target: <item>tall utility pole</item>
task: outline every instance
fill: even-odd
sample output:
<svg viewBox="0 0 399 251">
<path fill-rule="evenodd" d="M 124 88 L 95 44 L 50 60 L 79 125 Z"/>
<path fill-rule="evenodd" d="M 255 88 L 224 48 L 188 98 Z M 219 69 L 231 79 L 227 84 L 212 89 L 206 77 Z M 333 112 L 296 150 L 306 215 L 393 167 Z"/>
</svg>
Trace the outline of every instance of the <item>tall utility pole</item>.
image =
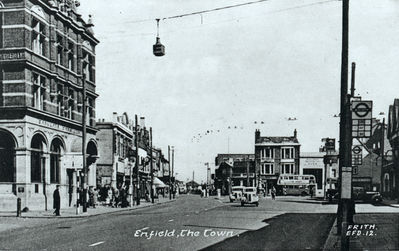
<svg viewBox="0 0 399 251">
<path fill-rule="evenodd" d="M 170 153 L 170 147 L 168 144 L 168 158 L 169 166 L 168 164 L 169 180 L 169 197 L 170 201 L 172 199 L 171 186 L 171 168 Z"/>
<path fill-rule="evenodd" d="M 139 167 L 139 157 L 138 150 L 139 152 L 138 137 L 138 118 L 136 114 L 135 117 L 135 142 L 136 150 L 135 154 L 136 154 L 135 158 L 136 158 L 135 164 L 136 174 L 136 205 L 140 205 L 140 192 L 139 190 L 140 186 Z"/>
<path fill-rule="evenodd" d="M 81 184 L 83 195 L 81 200 L 83 205 L 83 212 L 87 212 L 87 188 L 86 190 L 88 180 L 87 178 L 87 174 L 86 151 L 86 112 L 87 114 L 86 107 L 86 75 L 83 71 L 83 62 L 82 64 L 82 100 L 83 98 L 82 105 L 82 158 L 83 172 Z"/>
<path fill-rule="evenodd" d="M 172 180 L 173 178 L 172 186 L 173 198 L 175 198 L 175 184 L 174 169 L 174 148 L 172 145 Z"/>
<path fill-rule="evenodd" d="M 207 166 L 206 170 L 207 180 L 205 194 L 206 198 L 208 196 L 208 192 L 209 180 L 208 169 L 209 171 L 209 164 L 207 161 L 205 164 L 206 168 Z"/>
<path fill-rule="evenodd" d="M 352 62 L 351 79 L 351 97 L 354 97 L 355 95 L 355 77 L 356 63 L 354 62 Z"/>
<path fill-rule="evenodd" d="M 151 182 L 151 200 L 153 204 L 154 202 L 154 187 L 153 189 L 154 184 L 154 180 L 153 165 L 153 152 L 152 135 L 152 127 L 150 127 L 150 166 Z"/>
<path fill-rule="evenodd" d="M 381 148 L 380 146 L 381 162 L 381 176 L 380 178 L 381 182 L 380 193 L 382 193 L 383 189 L 383 177 L 384 173 L 383 171 L 385 159 L 384 153 L 385 149 L 385 118 L 383 118 L 382 126 L 381 131 L 381 137 L 380 142 Z"/>
<path fill-rule="evenodd" d="M 351 185 L 351 173 L 347 172 L 351 170 L 351 136 L 351 125 L 350 102 L 348 91 L 348 51 L 349 29 L 349 0 L 342 0 L 342 41 L 341 64 L 341 77 L 340 110 L 340 131 L 339 154 L 339 160 L 340 200 L 338 205 L 337 220 L 337 233 L 341 235 L 341 250 L 349 250 L 349 240 L 345 235 L 346 231 L 345 230 L 347 226 L 350 214 L 349 212 L 351 203 L 351 191 L 349 191 L 349 195 L 347 197 L 347 184 Z M 345 176 L 343 173 L 345 170 Z"/>
<path fill-rule="evenodd" d="M 128 191 L 129 193 L 130 207 L 134 206 L 133 205 L 133 190 L 134 192 L 133 187 L 133 167 L 130 161 L 129 160 L 130 165 L 130 169 L 129 178 L 130 178 L 129 185 L 129 191 Z M 130 160 L 133 157 L 132 154 L 129 157 Z"/>
</svg>

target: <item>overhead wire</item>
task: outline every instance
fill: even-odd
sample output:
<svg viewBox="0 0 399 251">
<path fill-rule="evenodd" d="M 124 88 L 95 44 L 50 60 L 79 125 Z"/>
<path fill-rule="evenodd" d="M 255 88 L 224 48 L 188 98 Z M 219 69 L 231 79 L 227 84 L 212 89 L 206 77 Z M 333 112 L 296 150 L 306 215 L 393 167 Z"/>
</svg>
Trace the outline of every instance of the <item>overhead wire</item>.
<svg viewBox="0 0 399 251">
<path fill-rule="evenodd" d="M 205 10 L 189 13 L 178 15 L 166 17 L 162 18 L 162 20 L 171 19 L 180 18 L 193 15 L 198 15 L 211 12 L 225 10 L 223 9 L 228 9 L 233 8 L 240 7 L 248 5 L 260 3 L 268 1 L 272 1 L 270 0 L 259 0 L 255 1 L 238 4 L 232 5 L 216 8 Z"/>
<path fill-rule="evenodd" d="M 201 11 L 185 14 L 161 18 L 159 19 L 163 20 L 187 16 L 192 15 L 201 15 L 201 25 L 198 25 L 190 27 L 186 27 L 185 30 L 190 29 L 201 28 L 205 26 L 213 25 L 218 24 L 229 22 L 236 22 L 243 19 L 252 18 L 260 16 L 260 15 L 251 16 L 247 16 L 236 18 L 228 19 L 216 22 L 204 23 L 203 20 L 202 12 L 206 13 L 213 10 L 205 10 L 207 11 Z M 326 4 L 327 3 L 339 1 L 340 0 L 324 0 L 326 1 L 321 1 L 302 5 L 291 7 L 284 8 L 272 11 L 266 12 L 262 15 L 271 14 L 294 10 L 313 6 L 318 5 Z M 102 35 L 98 36 L 102 38 L 107 38 L 107 36 L 118 36 L 114 34 L 119 34 L 124 37 L 147 36 L 152 36 L 154 33 L 127 33 L 126 30 L 121 30 L 113 33 L 108 33 L 104 36 Z M 164 33 L 168 34 L 177 32 L 184 29 L 178 30 L 170 30 Z M 145 19 L 143 20 L 138 20 L 137 22 L 153 21 L 158 19 Z M 212 9 L 214 10 L 218 10 L 223 8 L 218 8 Z M 249 2 L 252 3 L 258 3 L 259 1 L 255 2 Z M 136 23 L 132 21 L 133 22 L 125 22 L 128 23 Z M 272 1 L 270 0 L 261 0 L 264 1 Z M 246 4 L 238 4 L 241 6 Z M 233 5 L 237 8 L 239 6 Z M 234 8 L 232 7 L 226 7 L 229 8 Z"/>
</svg>

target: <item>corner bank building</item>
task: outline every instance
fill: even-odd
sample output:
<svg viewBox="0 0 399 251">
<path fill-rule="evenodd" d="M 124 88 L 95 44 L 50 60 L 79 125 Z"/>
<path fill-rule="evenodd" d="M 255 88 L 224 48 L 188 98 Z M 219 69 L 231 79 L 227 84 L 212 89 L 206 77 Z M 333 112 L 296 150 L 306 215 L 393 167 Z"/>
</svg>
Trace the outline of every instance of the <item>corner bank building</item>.
<svg viewBox="0 0 399 251">
<path fill-rule="evenodd" d="M 97 149 L 95 122 L 95 101 L 98 96 L 95 91 L 95 46 L 99 43 L 93 33 L 91 20 L 85 22 L 77 12 L 78 1 L 68 0 L 0 0 L 0 71 L 0 211 L 16 210 L 17 197 L 22 199 L 22 208 L 27 207 L 31 210 L 52 209 L 53 202 L 52 195 L 56 185 L 60 185 L 61 208 L 74 207 L 76 200 L 76 192 L 82 172 L 83 157 L 82 152 L 83 83 L 86 87 L 87 133 L 85 142 L 89 185 L 95 185 Z"/>
</svg>

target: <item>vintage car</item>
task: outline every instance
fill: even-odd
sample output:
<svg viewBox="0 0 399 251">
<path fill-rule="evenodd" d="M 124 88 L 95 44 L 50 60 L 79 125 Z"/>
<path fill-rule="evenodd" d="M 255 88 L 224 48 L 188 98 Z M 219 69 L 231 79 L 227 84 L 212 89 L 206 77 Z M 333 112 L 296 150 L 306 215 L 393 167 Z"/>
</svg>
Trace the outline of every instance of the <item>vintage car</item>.
<svg viewBox="0 0 399 251">
<path fill-rule="evenodd" d="M 382 202 L 383 199 L 380 193 L 376 191 L 366 191 L 364 188 L 360 187 L 353 187 L 353 192 L 352 199 L 355 201 L 359 201 L 367 203 L 371 203 L 376 204 Z M 336 189 L 329 189 L 327 192 L 327 197 L 331 203 L 334 200 L 338 200 L 339 198 L 339 191 Z"/>
<path fill-rule="evenodd" d="M 243 191 L 245 187 L 241 186 L 233 186 L 232 189 L 232 191 L 229 196 L 230 202 L 239 201 L 240 201 L 243 193 Z"/>
<path fill-rule="evenodd" d="M 362 187 L 353 187 L 353 199 L 356 201 L 362 201 L 368 203 L 378 203 L 382 202 L 382 197 L 380 193 L 376 191 L 368 191 L 366 190 Z"/>
<path fill-rule="evenodd" d="M 243 192 L 243 196 L 241 198 L 241 206 L 243 206 L 246 204 L 253 204 L 257 206 L 259 205 L 259 197 L 257 193 L 256 187 L 245 187 Z"/>
</svg>

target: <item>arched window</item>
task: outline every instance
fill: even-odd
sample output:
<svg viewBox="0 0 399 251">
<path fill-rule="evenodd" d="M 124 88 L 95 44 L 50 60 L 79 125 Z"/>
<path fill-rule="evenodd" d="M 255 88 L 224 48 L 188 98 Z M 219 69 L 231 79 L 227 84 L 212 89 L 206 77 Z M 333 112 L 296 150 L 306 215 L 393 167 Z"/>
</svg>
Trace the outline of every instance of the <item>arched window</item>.
<svg viewBox="0 0 399 251">
<path fill-rule="evenodd" d="M 87 166 L 89 166 L 94 163 L 97 159 L 97 157 L 98 153 L 96 144 L 92 141 L 89 141 L 87 145 L 87 147 L 86 154 L 88 155 L 87 160 Z"/>
<path fill-rule="evenodd" d="M 35 134 L 32 139 L 31 144 L 31 180 L 32 184 L 34 182 L 38 183 L 42 182 L 44 178 L 43 174 L 46 172 L 44 172 L 45 166 L 45 160 L 43 155 L 43 151 L 46 145 L 46 142 L 44 138 L 41 134 Z"/>
<path fill-rule="evenodd" d="M 15 142 L 11 134 L 7 132 L 3 131 L 0 131 L 0 182 L 15 182 Z"/>
<path fill-rule="evenodd" d="M 61 154 L 63 149 L 63 145 L 61 140 L 59 138 L 55 138 L 52 142 L 50 148 L 50 182 L 53 183 L 60 183 L 60 178 L 61 158 Z"/>
</svg>

